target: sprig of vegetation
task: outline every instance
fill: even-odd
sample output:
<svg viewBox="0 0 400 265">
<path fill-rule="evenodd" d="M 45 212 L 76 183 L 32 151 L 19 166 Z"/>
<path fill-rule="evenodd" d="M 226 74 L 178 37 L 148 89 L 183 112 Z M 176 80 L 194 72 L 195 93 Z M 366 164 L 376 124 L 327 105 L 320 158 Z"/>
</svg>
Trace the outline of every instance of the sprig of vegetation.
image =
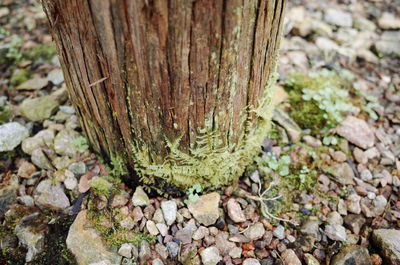
<svg viewBox="0 0 400 265">
<path fill-rule="evenodd" d="M 292 74 L 286 83 L 286 87 L 289 91 L 289 98 L 292 109 L 290 115 L 301 128 L 306 129 L 310 129 L 316 134 L 322 131 L 326 131 L 334 127 L 342 121 L 349 112 L 358 110 L 349 100 L 350 95 L 346 88 L 349 86 L 349 81 L 345 79 L 341 79 L 335 72 L 326 70 L 307 74 L 301 73 Z"/>
<path fill-rule="evenodd" d="M 88 150 L 89 148 L 88 142 L 87 141 L 85 137 L 81 136 L 76 138 L 71 141 L 73 145 L 77 148 L 79 152 L 84 152 Z"/>
<path fill-rule="evenodd" d="M 188 199 L 185 199 L 184 202 L 185 204 L 189 204 L 191 202 L 195 202 L 199 199 L 199 195 L 202 191 L 203 190 L 201 185 L 200 184 L 196 184 L 189 188 L 186 193 L 188 197 Z"/>
<path fill-rule="evenodd" d="M 281 176 L 286 176 L 290 173 L 289 166 L 291 161 L 289 156 L 285 155 L 282 156 L 278 158 L 271 152 L 267 153 L 263 152 L 262 156 L 256 158 L 256 161 L 259 166 L 266 167 L 272 171 L 276 172 Z"/>
</svg>

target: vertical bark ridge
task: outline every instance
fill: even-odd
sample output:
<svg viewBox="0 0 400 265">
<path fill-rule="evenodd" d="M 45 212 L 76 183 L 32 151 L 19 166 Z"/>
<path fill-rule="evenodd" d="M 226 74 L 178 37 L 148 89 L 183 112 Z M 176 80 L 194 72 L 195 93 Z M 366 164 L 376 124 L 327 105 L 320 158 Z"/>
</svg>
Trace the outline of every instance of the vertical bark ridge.
<svg viewBox="0 0 400 265">
<path fill-rule="evenodd" d="M 261 138 L 267 127 L 271 80 L 275 67 L 282 14 L 285 0 L 199 0 L 195 1 L 179 0 L 157 0 L 141 1 L 119 0 L 42 0 L 50 22 L 52 32 L 56 42 L 71 99 L 82 121 L 83 128 L 95 150 L 113 156 L 120 156 L 130 168 L 134 168 L 142 177 L 142 181 L 149 184 L 159 181 L 185 187 L 200 182 L 206 187 L 222 185 L 237 179 L 258 149 L 256 142 Z M 90 85 L 104 77 L 108 78 L 94 85 Z"/>
</svg>

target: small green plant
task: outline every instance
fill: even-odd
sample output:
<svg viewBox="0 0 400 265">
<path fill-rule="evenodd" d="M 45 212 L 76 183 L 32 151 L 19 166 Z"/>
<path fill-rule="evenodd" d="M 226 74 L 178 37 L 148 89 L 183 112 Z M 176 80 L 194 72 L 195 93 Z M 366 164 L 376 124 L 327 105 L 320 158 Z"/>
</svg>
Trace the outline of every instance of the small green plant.
<svg viewBox="0 0 400 265">
<path fill-rule="evenodd" d="M 310 190 L 315 186 L 316 182 L 316 172 L 313 170 L 311 170 L 306 166 L 304 164 L 297 174 L 292 175 L 292 179 L 297 179 L 298 181 L 298 188 L 303 191 L 306 190 Z"/>
<path fill-rule="evenodd" d="M 272 153 L 271 152 L 267 153 L 264 152 L 261 157 L 257 157 L 256 160 L 257 164 L 260 166 L 266 167 L 273 171 L 278 173 L 281 176 L 285 176 L 289 175 L 290 172 L 289 167 L 291 160 L 289 156 L 285 155 L 282 156 L 278 158 Z"/>
<path fill-rule="evenodd" d="M 333 145 L 337 145 L 338 144 L 338 140 L 337 137 L 336 137 L 332 135 L 327 135 L 323 137 L 323 141 L 322 141 L 325 146 Z"/>
<path fill-rule="evenodd" d="M 334 127 L 343 120 L 346 115 L 350 112 L 358 110 L 349 100 L 350 95 L 347 89 L 349 86 L 349 81 L 345 79 L 341 79 L 334 71 L 323 70 L 322 71 L 308 74 L 298 73 L 292 74 L 286 83 L 286 87 L 289 93 L 289 98 L 292 109 L 290 115 L 301 128 L 306 129 L 311 129 L 314 134 L 327 130 Z"/>
<path fill-rule="evenodd" d="M 95 194 L 99 195 L 103 195 L 109 198 L 113 188 L 113 184 L 106 180 L 105 178 L 101 177 L 96 177 L 94 178 L 93 178 L 90 184 L 91 187 Z"/>
<path fill-rule="evenodd" d="M 127 170 L 124 162 L 120 156 L 113 155 L 112 157 L 111 155 L 111 163 L 112 169 L 109 168 L 108 171 L 111 176 L 116 177 L 120 177 L 128 174 L 128 172 Z"/>
<path fill-rule="evenodd" d="M 75 145 L 79 152 L 84 152 L 88 150 L 89 148 L 88 142 L 87 141 L 85 137 L 81 136 L 76 138 L 71 141 L 73 145 Z"/>
<path fill-rule="evenodd" d="M 8 59 L 12 61 L 16 61 L 16 62 L 20 61 L 23 57 L 21 52 L 20 49 L 22 45 L 22 39 L 19 37 L 15 37 L 17 38 L 13 38 L 10 44 L 10 46 L 7 52 L 6 57 Z"/>
<path fill-rule="evenodd" d="M 189 204 L 191 202 L 195 202 L 199 199 L 199 195 L 202 191 L 202 186 L 200 184 L 196 184 L 192 186 L 192 187 L 188 189 L 186 193 L 188 197 L 188 199 L 184 200 L 185 205 L 186 204 Z"/>
<path fill-rule="evenodd" d="M 28 50 L 23 53 L 23 57 L 28 60 L 32 60 L 33 61 L 38 59 L 42 59 L 48 61 L 52 59 L 56 54 L 56 49 L 54 45 L 52 44 L 40 44 L 29 50 Z"/>
</svg>

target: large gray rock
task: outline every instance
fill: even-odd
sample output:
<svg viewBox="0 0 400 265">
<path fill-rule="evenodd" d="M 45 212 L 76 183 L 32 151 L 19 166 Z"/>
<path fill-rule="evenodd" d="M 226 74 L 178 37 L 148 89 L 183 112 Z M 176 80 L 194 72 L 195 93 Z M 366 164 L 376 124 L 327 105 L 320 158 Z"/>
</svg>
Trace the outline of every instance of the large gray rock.
<svg viewBox="0 0 400 265">
<path fill-rule="evenodd" d="M 388 262 L 384 264 L 396 265 L 400 264 L 400 230 L 388 229 L 379 229 L 373 231 L 372 236 L 372 241 L 375 246 L 381 251 L 380 254 L 384 257 L 386 262 Z"/>
<path fill-rule="evenodd" d="M 339 253 L 334 256 L 331 261 L 331 265 L 372 265 L 372 262 L 367 249 L 357 245 L 351 245 L 341 249 Z"/>
<path fill-rule="evenodd" d="M 22 115 L 28 119 L 32 121 L 41 121 L 47 119 L 55 112 L 59 105 L 59 103 L 51 96 L 42 96 L 44 97 L 39 97 L 31 99 L 25 99 L 20 106 L 20 110 Z"/>
<path fill-rule="evenodd" d="M 99 234 L 93 227 L 90 221 L 87 216 L 87 211 L 85 210 L 79 213 L 76 218 L 74 222 L 70 227 L 66 242 L 68 248 L 74 255 L 79 265 L 86 265 L 95 263 L 100 264 L 117 265 L 121 264 L 122 257 L 116 253 L 112 252 L 104 245 L 102 240 Z"/>
<path fill-rule="evenodd" d="M 23 140 L 29 136 L 29 132 L 28 129 L 16 122 L 11 122 L 1 125 L 0 126 L 0 152 L 9 151 L 11 151 L 20 144 Z"/>
<path fill-rule="evenodd" d="M 373 130 L 369 126 L 365 121 L 357 118 L 353 116 L 348 116 L 336 129 L 336 133 L 341 136 L 345 138 L 350 142 L 356 145 L 361 148 L 365 149 L 369 148 L 373 146 L 375 142 L 375 138 Z"/>
<path fill-rule="evenodd" d="M 39 183 L 40 184 L 36 187 L 34 199 L 36 204 L 40 207 L 44 208 L 48 208 L 58 210 L 62 210 L 68 208 L 70 204 L 69 200 L 65 193 L 63 188 L 61 185 L 53 186 L 52 184 L 52 180 L 46 179 Z"/>
<path fill-rule="evenodd" d="M 219 217 L 219 209 L 218 209 L 220 198 L 219 194 L 215 192 L 203 195 L 195 202 L 191 202 L 187 205 L 189 210 L 197 221 L 202 224 L 206 226 L 212 225 L 216 222 Z"/>
</svg>

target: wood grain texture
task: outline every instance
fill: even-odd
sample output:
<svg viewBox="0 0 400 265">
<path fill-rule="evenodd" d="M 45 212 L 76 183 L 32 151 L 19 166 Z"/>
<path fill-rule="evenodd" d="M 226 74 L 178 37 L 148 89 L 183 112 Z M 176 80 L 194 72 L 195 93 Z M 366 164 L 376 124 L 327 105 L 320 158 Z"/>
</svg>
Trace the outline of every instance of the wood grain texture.
<svg viewBox="0 0 400 265">
<path fill-rule="evenodd" d="M 163 164 L 172 151 L 166 141 L 173 142 L 180 138 L 178 150 L 190 156 L 197 147 L 204 132 L 218 132 L 218 141 L 212 144 L 215 149 L 226 147 L 232 153 L 237 145 L 246 138 L 248 133 L 257 126 L 258 118 L 253 110 L 258 108 L 274 71 L 285 0 L 46 0 L 42 0 L 57 47 L 70 97 L 81 119 L 83 128 L 94 149 L 107 157 L 116 155 L 123 158 L 128 167 L 144 174 L 147 166 Z"/>
</svg>

